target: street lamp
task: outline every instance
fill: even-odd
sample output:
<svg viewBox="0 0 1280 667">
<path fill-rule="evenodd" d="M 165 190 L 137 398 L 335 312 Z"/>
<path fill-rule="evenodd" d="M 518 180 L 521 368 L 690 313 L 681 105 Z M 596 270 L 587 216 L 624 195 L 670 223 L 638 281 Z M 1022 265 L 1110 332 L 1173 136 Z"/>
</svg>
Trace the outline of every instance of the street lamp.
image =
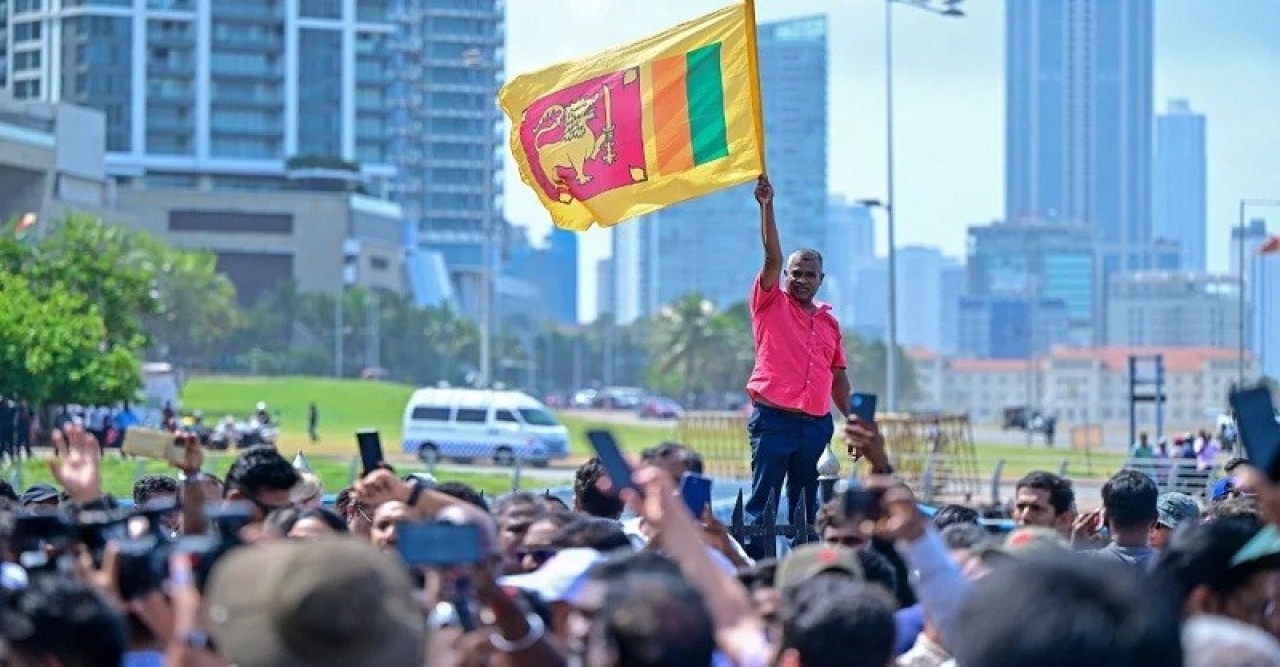
<svg viewBox="0 0 1280 667">
<path fill-rule="evenodd" d="M 1246 198 L 1239 201 L 1237 234 L 1239 295 L 1238 305 L 1239 309 L 1238 364 L 1238 386 L 1243 387 L 1245 380 L 1246 301 L 1245 275 L 1246 245 L 1246 210 L 1250 207 L 1280 207 L 1280 199 L 1266 199 Z"/>
<path fill-rule="evenodd" d="M 896 202 L 894 190 L 894 136 L 893 121 L 892 10 L 894 4 L 900 4 L 946 17 L 959 18 L 964 16 L 964 12 L 958 6 L 963 0 L 943 0 L 940 6 L 927 0 L 886 0 L 885 17 L 885 69 L 886 135 L 887 201 L 880 205 L 886 211 L 888 252 L 887 271 L 887 299 L 888 303 L 886 383 L 887 407 L 890 412 L 896 411 L 898 407 L 899 372 L 897 355 L 896 264 L 894 210 Z"/>
<path fill-rule="evenodd" d="M 492 144 L 493 126 L 492 105 L 484 105 L 485 147 L 486 160 L 482 226 L 479 309 L 480 354 L 477 385 L 485 387 L 491 383 L 492 352 L 493 290 L 493 184 L 493 166 Z M 463 53 L 463 61 L 467 67 L 487 73 L 491 72 L 491 62 L 481 48 L 470 48 Z M 490 77 L 485 80 L 486 85 L 493 82 Z"/>
</svg>

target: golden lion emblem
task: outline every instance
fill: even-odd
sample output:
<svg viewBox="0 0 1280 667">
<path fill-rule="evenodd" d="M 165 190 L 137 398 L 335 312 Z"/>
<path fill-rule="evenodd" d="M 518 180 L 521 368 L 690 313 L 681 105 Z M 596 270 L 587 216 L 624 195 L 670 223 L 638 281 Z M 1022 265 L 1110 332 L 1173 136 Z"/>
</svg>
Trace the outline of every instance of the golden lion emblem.
<svg viewBox="0 0 1280 667">
<path fill-rule="evenodd" d="M 571 169 L 577 184 L 582 185 L 592 181 L 592 176 L 584 171 L 585 165 L 590 160 L 602 159 L 605 164 L 612 165 L 616 158 L 614 150 L 614 128 L 609 87 L 605 85 L 599 92 L 584 96 L 565 105 L 557 104 L 548 107 L 540 118 L 534 132 L 534 144 L 538 155 L 539 165 L 546 179 L 558 190 L 567 191 L 570 186 L 560 174 L 559 169 Z M 596 117 L 596 105 L 602 98 L 604 103 L 605 123 L 599 136 L 589 127 L 588 122 Z M 546 132 L 562 127 L 563 131 L 560 139 L 542 144 L 537 143 Z M 562 199 L 569 196 L 567 192 L 561 195 Z"/>
</svg>

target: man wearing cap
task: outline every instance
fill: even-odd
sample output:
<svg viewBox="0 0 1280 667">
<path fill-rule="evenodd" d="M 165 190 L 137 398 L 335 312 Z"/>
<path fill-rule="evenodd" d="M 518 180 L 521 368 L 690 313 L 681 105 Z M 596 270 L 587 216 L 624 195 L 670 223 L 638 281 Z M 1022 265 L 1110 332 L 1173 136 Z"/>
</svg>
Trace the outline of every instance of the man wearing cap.
<svg viewBox="0 0 1280 667">
<path fill-rule="evenodd" d="M 1181 526 L 1185 524 L 1193 525 L 1200 520 L 1200 508 L 1192 497 L 1184 493 L 1178 492 L 1167 492 L 1160 495 L 1157 500 L 1157 521 L 1150 531 L 1148 544 L 1151 548 L 1160 550 L 1165 548 L 1172 533 Z"/>
<path fill-rule="evenodd" d="M 23 509 L 28 511 L 55 510 L 59 508 L 61 495 L 57 488 L 48 484 L 33 484 L 20 497 L 20 503 Z"/>
</svg>

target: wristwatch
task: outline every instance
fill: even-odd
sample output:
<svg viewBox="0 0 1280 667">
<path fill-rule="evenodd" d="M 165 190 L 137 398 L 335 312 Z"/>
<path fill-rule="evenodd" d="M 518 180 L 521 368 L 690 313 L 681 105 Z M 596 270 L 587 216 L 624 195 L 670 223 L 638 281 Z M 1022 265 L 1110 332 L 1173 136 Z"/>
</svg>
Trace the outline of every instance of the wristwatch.
<svg viewBox="0 0 1280 667">
<path fill-rule="evenodd" d="M 194 629 L 183 634 L 180 639 L 183 645 L 193 649 L 216 652 L 212 639 L 205 631 L 198 629 Z"/>
<path fill-rule="evenodd" d="M 179 473 L 179 479 L 183 482 L 189 484 L 194 484 L 202 482 L 205 478 L 203 471 L 196 471 L 195 473 L 189 474 L 182 472 Z"/>
</svg>

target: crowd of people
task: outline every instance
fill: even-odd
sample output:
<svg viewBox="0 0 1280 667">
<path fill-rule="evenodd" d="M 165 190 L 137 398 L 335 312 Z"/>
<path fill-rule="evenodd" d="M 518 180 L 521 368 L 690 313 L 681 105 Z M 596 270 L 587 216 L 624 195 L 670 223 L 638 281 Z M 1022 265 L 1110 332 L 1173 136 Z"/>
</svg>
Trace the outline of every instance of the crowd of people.
<svg viewBox="0 0 1280 667">
<path fill-rule="evenodd" d="M 1017 527 L 1007 535 L 991 532 L 974 508 L 953 504 L 925 513 L 909 488 L 883 472 L 889 459 L 877 426 L 853 418 L 842 433 L 851 454 L 865 461 L 870 473 L 820 508 L 813 530 L 777 560 L 754 560 L 710 510 L 696 517 L 678 495 L 680 477 L 702 470 L 698 453 L 675 443 L 647 450 L 633 473 L 634 490 L 616 490 L 599 461 L 590 459 L 577 470 L 571 500 L 522 491 L 490 501 L 464 484 L 376 468 L 326 505 L 322 481 L 266 445 L 242 450 L 222 479 L 203 471 L 203 449 L 190 437 L 179 471 L 137 479 L 129 511 L 102 490 L 99 448 L 93 435 L 74 423 L 54 436 L 57 457 L 50 464 L 58 486 L 37 485 L 19 494 L 3 487 L 0 638 L 1 664 L 76 667 L 165 665 L 314 666 L 735 665 L 958 667 L 1072 665 L 1280 665 L 1280 487 L 1237 460 L 1203 504 L 1182 493 L 1161 493 L 1152 478 L 1136 470 L 1120 471 L 1103 486 L 1100 508 L 1079 508 L 1071 481 L 1044 471 L 1020 479 L 1009 513 Z M 470 529 L 478 538 L 476 553 L 436 543 L 425 563 L 412 536 L 442 524 Z"/>
</svg>

